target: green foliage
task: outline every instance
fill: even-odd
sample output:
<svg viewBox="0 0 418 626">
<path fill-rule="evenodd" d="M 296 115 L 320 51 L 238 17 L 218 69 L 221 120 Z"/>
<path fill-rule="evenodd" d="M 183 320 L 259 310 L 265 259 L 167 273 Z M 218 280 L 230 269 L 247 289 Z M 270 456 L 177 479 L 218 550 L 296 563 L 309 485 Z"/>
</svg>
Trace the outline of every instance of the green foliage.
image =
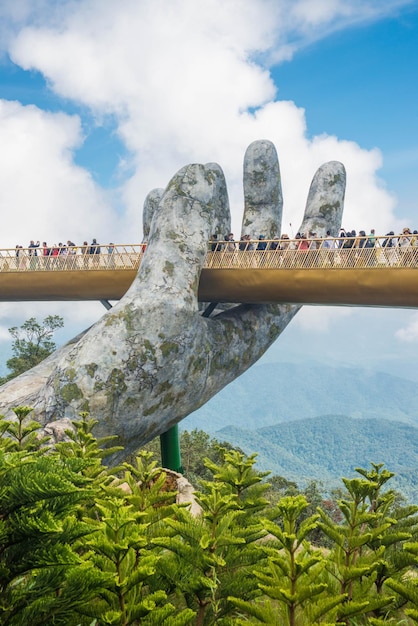
<svg viewBox="0 0 418 626">
<path fill-rule="evenodd" d="M 79 459 L 85 475 L 89 477 L 97 480 L 106 482 L 106 475 L 110 475 L 108 471 L 102 464 L 102 461 L 121 449 L 121 446 L 109 446 L 118 437 L 114 436 L 110 436 L 98 439 L 93 436 L 92 432 L 98 421 L 90 418 L 88 412 L 80 412 L 80 420 L 74 420 L 72 423 L 73 428 L 65 431 L 67 437 L 66 441 L 55 443 L 55 449 L 60 455 L 61 459 Z"/>
<path fill-rule="evenodd" d="M 29 420 L 28 417 L 33 410 L 31 407 L 21 406 L 12 409 L 15 414 L 16 420 L 5 419 L 0 415 L 0 431 L 1 435 L 0 446 L 4 449 L 10 451 L 16 451 L 20 450 L 33 451 L 40 449 L 41 446 L 48 441 L 48 437 L 42 438 L 38 435 L 42 425 L 33 420 Z"/>
<path fill-rule="evenodd" d="M 94 572 L 89 563 L 83 563 L 74 546 L 91 531 L 89 524 L 79 519 L 78 512 L 89 495 L 89 482 L 70 463 L 63 464 L 56 453 L 42 454 L 36 451 L 9 451 L 0 449 L 0 622 L 5 625 L 42 624 L 53 616 L 56 624 L 65 624 L 80 603 L 86 602 L 98 592 L 102 577 L 100 572 Z"/>
<path fill-rule="evenodd" d="M 63 318 L 57 315 L 49 315 L 40 324 L 33 316 L 23 323 L 21 327 L 13 327 L 9 328 L 9 332 L 13 339 L 12 349 L 13 355 L 6 363 L 10 373 L 5 377 L 0 379 L 0 384 L 3 384 L 38 364 L 53 352 L 56 347 L 52 339 L 54 331 L 63 327 L 64 323 Z"/>
<path fill-rule="evenodd" d="M 322 575 L 326 565 L 326 559 L 320 551 L 313 549 L 307 538 L 315 530 L 319 514 L 308 517 L 302 517 L 308 507 L 308 502 L 303 495 L 283 497 L 278 504 L 281 523 L 275 523 L 265 518 L 263 523 L 271 538 L 267 545 L 261 545 L 259 549 L 264 552 L 267 558 L 263 567 L 258 567 L 255 574 L 259 581 L 259 588 L 269 600 L 253 603 L 245 602 L 240 596 L 231 599 L 240 610 L 255 618 L 255 623 L 279 623 L 284 626 L 296 626 L 296 624 L 314 624 L 337 607 L 342 605 L 346 598 L 345 594 L 327 596 L 328 586 Z"/>
<path fill-rule="evenodd" d="M 239 593 L 245 600 L 259 594 L 252 572 L 260 556 L 254 544 L 266 533 L 255 513 L 264 509 L 268 503 L 259 494 L 267 488 L 261 484 L 263 476 L 254 470 L 254 457 L 248 457 L 237 451 L 223 450 L 224 464 L 218 465 L 206 459 L 205 464 L 212 474 L 213 481 L 202 481 L 203 490 L 195 493 L 202 511 L 200 516 L 195 517 L 186 509 L 179 509 L 176 518 L 166 519 L 171 530 L 170 537 L 154 540 L 157 544 L 171 553 L 171 557 L 165 559 L 159 570 L 160 579 L 170 593 L 181 598 L 181 603 L 197 612 L 196 624 L 200 626 L 217 623 L 230 623 L 235 613 L 235 608 L 228 597 Z"/>
<path fill-rule="evenodd" d="M 338 613 L 340 623 L 349 624 L 352 615 L 370 615 L 377 620 L 390 615 L 397 606 L 394 596 L 385 585 L 390 572 L 396 572 L 400 577 L 412 563 L 396 556 L 397 551 L 401 550 L 404 543 L 416 530 L 416 507 L 410 508 L 399 513 L 398 517 L 404 527 L 409 526 L 411 534 L 397 527 L 397 519 L 390 514 L 395 497 L 392 491 L 383 491 L 384 485 L 394 476 L 380 464 L 372 464 L 372 470 L 356 469 L 363 478 L 343 479 L 346 489 L 346 497 L 337 502 L 343 517 L 342 523 L 336 523 L 323 510 L 318 509 L 321 519 L 319 524 L 324 532 L 333 542 L 329 566 L 335 591 L 347 594 L 347 601 Z"/>
<path fill-rule="evenodd" d="M 204 461 L 206 478 L 200 478 L 200 490 L 195 494 L 201 513 L 193 516 L 188 506 L 176 504 L 175 478 L 160 468 L 150 452 L 145 450 L 113 472 L 102 461 L 117 450 L 111 437 L 97 440 L 93 434 L 95 422 L 84 412 L 67 433 L 68 440 L 51 449 L 37 434 L 39 426 L 30 419 L 30 407 L 16 407 L 13 420 L 0 419 L 0 623 L 9 626 L 52 624 L 59 626 L 131 626 L 160 624 L 166 626 L 226 626 L 263 623 L 287 626 L 376 626 L 418 623 L 418 585 L 415 577 L 418 555 L 418 507 L 406 505 L 388 485 L 394 476 L 379 463 L 367 469 L 358 468 L 356 478 L 345 478 L 336 499 L 323 500 L 319 483 L 312 481 L 301 494 L 294 483 L 278 476 L 266 484 L 266 473 L 255 471 L 256 456 L 215 445 L 216 454 Z M 318 547 L 319 530 L 328 537 L 329 550 Z M 193 434 L 202 443 L 206 438 Z"/>
<path fill-rule="evenodd" d="M 180 449 L 183 471 L 183 475 L 193 484 L 198 486 L 201 479 L 210 480 L 211 474 L 205 463 L 205 459 L 208 458 L 217 464 L 222 461 L 222 450 L 237 450 L 242 452 L 237 446 L 233 446 L 227 442 L 220 442 L 215 438 L 211 437 L 203 430 L 194 429 L 190 432 L 185 430 L 180 433 Z M 160 442 L 158 437 L 147 444 L 143 449 L 152 452 L 160 465 L 161 463 Z"/>
<path fill-rule="evenodd" d="M 96 501 L 95 531 L 83 544 L 86 556 L 96 569 L 108 575 L 108 583 L 100 598 L 84 609 L 85 615 L 97 618 L 100 624 L 111 624 L 115 626 L 125 626 L 137 624 L 188 624 L 194 615 L 191 610 L 177 608 L 167 601 L 167 595 L 163 589 L 152 589 L 151 585 L 160 557 L 153 543 L 154 538 L 164 536 L 161 526 L 162 521 L 169 515 L 177 515 L 174 493 L 164 490 L 166 476 L 151 459 L 150 453 L 143 452 L 136 459 L 134 464 L 125 463 L 123 475 L 104 489 Z"/>
</svg>

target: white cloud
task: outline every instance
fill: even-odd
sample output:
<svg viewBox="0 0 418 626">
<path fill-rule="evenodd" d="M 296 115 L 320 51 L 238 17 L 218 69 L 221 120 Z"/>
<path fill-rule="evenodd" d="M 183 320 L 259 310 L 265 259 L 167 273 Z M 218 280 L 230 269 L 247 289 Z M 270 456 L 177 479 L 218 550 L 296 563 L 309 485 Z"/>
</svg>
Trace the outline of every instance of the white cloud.
<svg viewBox="0 0 418 626">
<path fill-rule="evenodd" d="M 410 318 L 405 326 L 401 328 L 396 331 L 395 336 L 399 341 L 407 343 L 414 343 L 418 342 L 418 313 L 414 313 Z"/>
<path fill-rule="evenodd" d="M 326 307 L 306 306 L 301 309 L 292 323 L 296 328 L 306 332 L 324 334 L 328 333 L 332 325 L 336 324 L 343 319 L 352 316 L 355 310 L 348 307 Z"/>
<path fill-rule="evenodd" d="M 56 332 L 54 341 L 56 341 L 57 345 L 61 345 L 75 336 L 97 321 L 105 313 L 105 309 L 101 303 L 97 302 L 15 302 L 6 303 L 0 302 L 0 352 L 4 351 L 1 346 L 2 342 L 6 347 L 10 345 L 12 340 L 8 329 L 13 326 L 21 326 L 29 317 L 34 317 L 40 322 L 50 315 L 59 315 L 63 317 L 64 321 L 64 328 Z"/>
<path fill-rule="evenodd" d="M 117 219 L 110 207 L 105 195 L 95 184 L 86 170 L 73 164 L 73 153 L 82 141 L 80 122 L 77 116 L 70 116 L 63 113 L 49 113 L 32 106 L 23 106 L 19 103 L 0 100 L 0 207 L 2 218 L 0 241 L 3 246 L 13 247 L 18 244 L 26 246 L 32 238 L 42 240 L 47 237 L 50 244 L 71 239 L 80 244 L 85 238 L 92 238 L 98 232 L 110 234 L 117 226 Z"/>
</svg>

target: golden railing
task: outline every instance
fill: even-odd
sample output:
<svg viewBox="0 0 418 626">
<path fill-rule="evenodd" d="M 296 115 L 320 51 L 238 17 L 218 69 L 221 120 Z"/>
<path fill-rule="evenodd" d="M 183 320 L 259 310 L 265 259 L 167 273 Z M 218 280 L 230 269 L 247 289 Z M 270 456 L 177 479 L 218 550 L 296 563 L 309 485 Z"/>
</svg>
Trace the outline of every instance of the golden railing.
<svg viewBox="0 0 418 626">
<path fill-rule="evenodd" d="M 89 253 L 90 247 L 74 246 L 63 248 L 47 248 L 45 255 L 42 247 L 34 248 L 24 248 L 0 249 L 0 272 L 42 271 L 40 272 L 58 271 L 115 270 L 138 270 L 144 249 L 143 245 L 133 245 L 115 245 L 110 248 L 106 246 L 96 247 L 95 252 Z"/>
<path fill-rule="evenodd" d="M 213 245 L 214 251 L 210 250 L 206 259 L 205 267 L 212 269 L 219 269 L 229 267 L 247 269 L 255 268 L 270 269 L 362 269 L 396 267 L 418 268 L 418 239 L 411 238 L 407 245 L 399 245 L 399 237 L 385 237 L 375 237 L 372 244 L 366 245 L 367 238 L 357 238 L 309 239 L 263 240 L 260 247 L 260 241 L 255 241 L 244 244 L 240 242 L 235 244 L 222 242 Z"/>
<path fill-rule="evenodd" d="M 384 269 L 390 267 L 418 268 L 418 240 L 412 235 L 406 239 L 402 236 L 383 236 L 375 237 L 371 246 L 368 237 L 320 239 L 288 239 L 258 240 L 243 242 L 210 242 L 204 266 L 207 269 L 281 269 L 285 270 L 304 269 Z M 76 246 L 58 249 L 49 249 L 49 254 L 44 254 L 43 248 L 16 248 L 0 250 L 0 272 L 52 271 L 131 270 L 138 270 L 146 246 L 142 244 L 124 245 L 118 244 L 111 247 L 101 245 L 99 253 L 90 252 L 90 247 Z"/>
</svg>

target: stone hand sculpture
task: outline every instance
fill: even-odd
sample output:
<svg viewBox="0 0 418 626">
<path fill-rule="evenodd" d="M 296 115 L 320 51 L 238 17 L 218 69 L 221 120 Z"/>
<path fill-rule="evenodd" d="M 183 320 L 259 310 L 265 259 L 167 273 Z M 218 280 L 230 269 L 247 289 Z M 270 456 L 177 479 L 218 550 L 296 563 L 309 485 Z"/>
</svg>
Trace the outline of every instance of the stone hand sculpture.
<svg viewBox="0 0 418 626">
<path fill-rule="evenodd" d="M 221 169 L 216 163 L 187 165 L 173 177 L 165 190 L 155 190 L 148 195 L 144 206 L 145 231 L 149 231 L 148 246 L 136 278 L 125 296 L 92 327 L 37 366 L 0 388 L 0 413 L 6 414 L 12 406 L 27 405 L 34 407 L 35 418 L 45 424 L 60 419 L 77 417 L 80 411 L 87 411 L 99 421 L 97 436 L 118 435 L 126 455 L 168 429 L 202 405 L 256 362 L 286 327 L 301 307 L 294 305 L 238 305 L 207 318 L 201 315 L 197 299 L 199 278 L 212 232 L 227 233 L 230 229 L 229 205 L 225 180 Z M 249 145 L 244 160 L 244 198 L 243 234 L 262 234 L 269 238 L 281 235 L 282 197 L 279 165 L 275 148 L 271 142 L 262 140 Z M 341 223 L 345 186 L 345 170 L 340 162 L 329 162 L 319 169 L 311 184 L 301 231 L 313 230 L 321 237 L 329 230 L 336 236 Z"/>
</svg>

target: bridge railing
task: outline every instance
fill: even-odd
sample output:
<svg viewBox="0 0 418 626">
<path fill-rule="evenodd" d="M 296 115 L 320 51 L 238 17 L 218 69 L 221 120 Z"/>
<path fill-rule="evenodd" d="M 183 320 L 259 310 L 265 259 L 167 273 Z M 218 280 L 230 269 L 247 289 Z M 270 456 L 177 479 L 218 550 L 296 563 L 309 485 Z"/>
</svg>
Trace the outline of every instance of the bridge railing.
<svg viewBox="0 0 418 626">
<path fill-rule="evenodd" d="M 260 240 L 251 240 L 236 242 L 228 241 L 212 242 L 204 266 L 212 269 L 233 268 L 249 269 L 253 268 L 274 269 L 336 269 L 404 267 L 418 268 L 418 236 L 387 235 L 374 237 L 311 238 Z"/>
<path fill-rule="evenodd" d="M 117 245 L 108 246 L 68 246 L 43 248 L 43 247 L 28 248 L 18 247 L 11 249 L 0 249 L 0 272 L 29 271 L 78 271 L 101 270 L 134 270 L 138 269 L 145 247 L 139 244 L 129 245 Z"/>
<path fill-rule="evenodd" d="M 211 269 L 238 268 L 245 269 L 348 269 L 402 267 L 418 268 L 418 237 L 400 235 L 386 236 L 373 237 L 327 238 L 254 240 L 236 242 L 228 241 L 210 242 L 204 267 Z M 58 248 L 22 248 L 0 249 L 0 272 L 44 271 L 137 270 L 146 248 L 145 244 L 126 245 L 116 244 L 112 246 L 101 246 L 95 250 L 90 246 L 74 246 Z"/>
</svg>

